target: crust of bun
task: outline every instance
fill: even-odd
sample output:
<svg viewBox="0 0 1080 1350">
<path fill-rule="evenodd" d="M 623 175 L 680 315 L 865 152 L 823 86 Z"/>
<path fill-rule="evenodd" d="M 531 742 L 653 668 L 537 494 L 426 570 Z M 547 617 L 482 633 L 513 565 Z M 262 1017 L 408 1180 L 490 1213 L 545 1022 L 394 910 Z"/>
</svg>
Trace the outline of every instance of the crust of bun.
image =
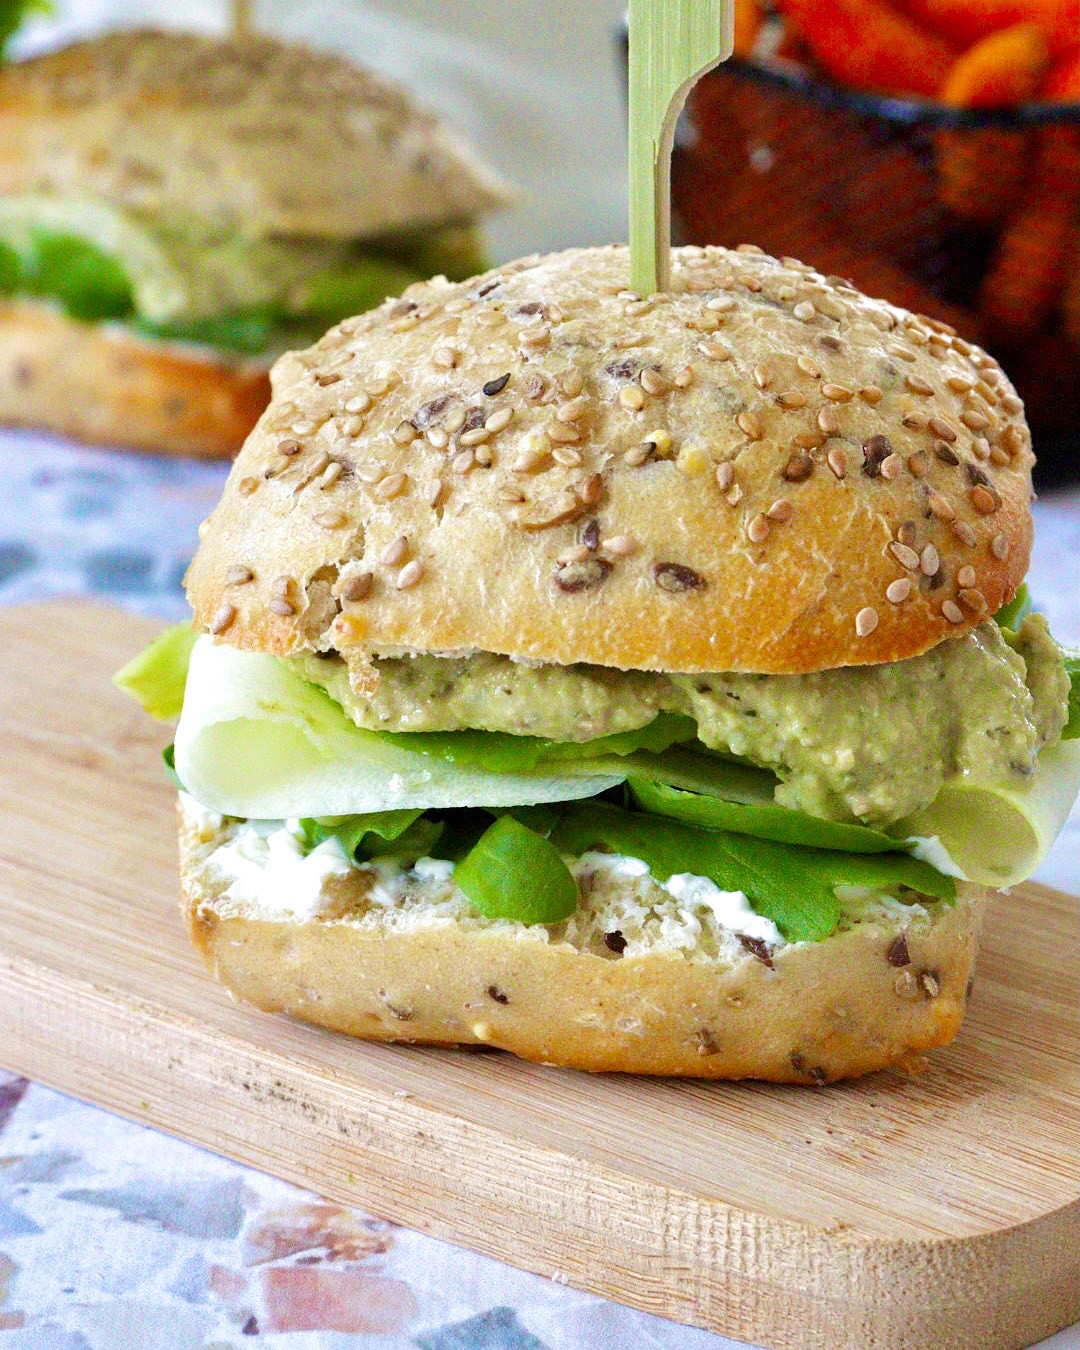
<svg viewBox="0 0 1080 1350">
<path fill-rule="evenodd" d="M 254 362 L 231 363 L 207 350 L 144 341 L 116 327 L 76 322 L 50 306 L 18 302 L 0 304 L 0 423 L 46 428 L 88 442 L 165 454 L 226 458 L 236 453 L 271 396 L 267 368 Z"/>
<path fill-rule="evenodd" d="M 407 228 L 471 220 L 506 201 L 505 188 L 464 143 L 399 89 L 337 57 L 256 35 L 224 39 L 194 34 L 145 30 L 105 34 L 4 68 L 0 75 L 0 192 L 95 196 L 142 213 L 182 222 L 196 216 L 249 235 L 290 234 L 359 238 Z"/>
<path fill-rule="evenodd" d="M 423 920 L 403 925 L 362 926 L 344 916 L 292 921 L 259 917 L 224 899 L 225 881 L 205 860 L 222 839 L 187 822 L 181 812 L 182 910 L 191 938 L 220 983 L 249 1003 L 364 1039 L 497 1047 L 534 1061 L 586 1070 L 822 1084 L 895 1065 L 954 1039 L 963 1018 L 987 893 L 965 884 L 954 907 L 938 907 L 930 922 L 900 930 L 893 924 L 862 922 L 821 942 L 784 946 L 768 965 L 750 952 L 690 959 L 677 951 L 600 956 L 564 941 L 539 941 L 518 926 Z M 896 966 L 895 943 L 903 930 L 907 963 Z"/>
<path fill-rule="evenodd" d="M 239 457 L 189 574 L 189 596 L 198 619 L 237 646 L 285 654 L 304 649 L 491 651 L 527 659 L 645 669 L 795 672 L 904 659 L 969 630 L 1012 596 L 1028 568 L 1032 453 L 1021 402 L 995 360 L 938 323 L 875 300 L 794 260 L 719 248 L 675 250 L 672 294 L 639 300 L 628 293 L 628 251 L 615 246 L 522 260 L 457 286 L 438 279 L 335 329 L 307 352 L 286 354 L 273 369 L 274 399 Z M 363 601 L 342 598 L 359 571 L 373 574 Z M 225 582 L 237 563 L 255 573 L 241 591 Z"/>
</svg>

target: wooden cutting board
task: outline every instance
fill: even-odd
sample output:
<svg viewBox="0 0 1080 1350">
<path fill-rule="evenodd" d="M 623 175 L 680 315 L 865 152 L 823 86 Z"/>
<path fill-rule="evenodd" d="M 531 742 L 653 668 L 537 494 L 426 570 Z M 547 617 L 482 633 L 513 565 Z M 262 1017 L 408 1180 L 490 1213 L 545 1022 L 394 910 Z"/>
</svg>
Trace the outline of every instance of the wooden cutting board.
<svg viewBox="0 0 1080 1350">
<path fill-rule="evenodd" d="M 750 1342 L 802 1350 L 1002 1350 L 1029 1344 L 1080 1317 L 1080 1131 L 1077 900 L 1030 885 L 993 907 L 969 1018 L 957 1045 L 937 1053 L 919 1078 L 890 1073 L 823 1089 L 595 1077 L 531 1065 L 498 1053 L 367 1045 L 237 1005 L 213 983 L 189 948 L 178 917 L 173 804 L 158 758 L 167 734 L 109 686 L 109 673 L 152 634 L 155 624 L 104 608 L 69 603 L 0 610 L 0 1064 L 322 1193 L 585 1289 Z"/>
</svg>

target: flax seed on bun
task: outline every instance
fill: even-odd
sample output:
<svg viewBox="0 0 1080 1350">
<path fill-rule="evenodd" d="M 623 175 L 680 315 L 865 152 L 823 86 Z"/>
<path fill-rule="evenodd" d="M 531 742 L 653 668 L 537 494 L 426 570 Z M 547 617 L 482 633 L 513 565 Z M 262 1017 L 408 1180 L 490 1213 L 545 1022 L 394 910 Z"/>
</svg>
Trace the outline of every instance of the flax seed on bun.
<svg viewBox="0 0 1080 1350">
<path fill-rule="evenodd" d="M 1011 597 L 1028 569 L 1032 452 L 1020 401 L 995 360 L 939 323 L 865 297 L 846 282 L 752 248 L 675 250 L 672 293 L 640 298 L 629 291 L 627 249 L 610 247 L 525 259 L 456 286 L 437 279 L 332 330 L 312 349 L 283 356 L 272 371 L 273 399 L 239 457 L 189 573 L 188 592 L 198 620 L 236 646 L 285 654 L 304 649 L 487 651 L 555 663 L 589 662 L 625 668 L 789 672 L 900 660 L 968 631 Z M 240 587 L 227 580 L 239 567 L 254 578 Z"/>
</svg>

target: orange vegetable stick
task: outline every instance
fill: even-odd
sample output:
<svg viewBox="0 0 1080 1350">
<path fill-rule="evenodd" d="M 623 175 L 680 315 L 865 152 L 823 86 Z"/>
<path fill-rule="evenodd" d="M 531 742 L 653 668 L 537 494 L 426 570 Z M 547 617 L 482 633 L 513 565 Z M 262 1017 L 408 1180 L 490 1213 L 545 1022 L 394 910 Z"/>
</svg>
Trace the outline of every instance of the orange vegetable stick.
<svg viewBox="0 0 1080 1350">
<path fill-rule="evenodd" d="M 734 13 L 734 54 L 738 57 L 747 59 L 752 53 L 761 23 L 761 12 L 757 0 L 735 0 Z"/>
<path fill-rule="evenodd" d="M 1002 234 L 994 264 L 984 278 L 980 293 L 980 309 L 990 332 L 1005 343 L 1017 344 L 1032 338 L 1063 299 L 1068 252 L 1076 230 L 1077 213 L 1080 202 L 1080 135 L 1074 127 L 1055 126 L 1040 130 L 1038 156 L 1019 207 Z"/>
<path fill-rule="evenodd" d="M 1020 23 L 992 34 L 978 42 L 957 59 L 942 86 L 941 98 L 948 106 L 976 108 L 1011 107 L 1029 100 L 1037 92 L 1050 63 L 1049 47 L 1041 28 L 1033 23 Z"/>
<path fill-rule="evenodd" d="M 1002 128 L 962 129 L 940 132 L 935 138 L 940 198 L 958 216 L 989 226 L 1001 217 L 1019 189 L 1026 167 L 1029 139 L 1025 133 Z M 990 35 L 958 57 L 942 87 L 941 100 L 949 106 L 972 108 L 1008 107 L 1023 103 L 1035 96 L 1049 64 L 1049 51 L 1041 28 L 1026 22 Z"/>
<path fill-rule="evenodd" d="M 1080 43 L 1080 11 L 1075 0 L 896 0 L 897 5 L 908 16 L 957 46 L 966 47 L 996 31 L 1024 21 L 1034 22 L 1041 28 L 1053 53 L 1057 55 Z"/>
<path fill-rule="evenodd" d="M 779 0 L 780 9 L 803 32 L 817 62 L 834 81 L 854 88 L 894 94 L 936 95 L 953 63 L 954 51 L 948 43 L 880 0 Z"/>
</svg>

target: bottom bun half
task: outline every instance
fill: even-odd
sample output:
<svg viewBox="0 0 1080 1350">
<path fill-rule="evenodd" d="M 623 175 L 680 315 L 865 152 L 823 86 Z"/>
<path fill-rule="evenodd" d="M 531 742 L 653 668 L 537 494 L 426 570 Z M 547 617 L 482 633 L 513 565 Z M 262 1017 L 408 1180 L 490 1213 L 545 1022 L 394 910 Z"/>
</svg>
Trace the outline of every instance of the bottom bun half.
<svg viewBox="0 0 1080 1350">
<path fill-rule="evenodd" d="M 257 362 L 231 361 L 207 349 L 144 340 L 120 327 L 74 321 L 49 305 L 26 302 L 0 302 L 0 423 L 43 428 L 92 443 L 159 453 L 217 458 L 235 455 L 270 399 L 269 367 Z"/>
<path fill-rule="evenodd" d="M 606 946 L 604 933 L 640 909 L 641 882 L 610 875 L 588 889 L 573 919 L 552 929 L 485 920 L 447 882 L 413 881 L 393 904 L 365 899 L 372 875 L 361 870 L 327 883 L 327 903 L 316 918 L 285 917 L 229 893 L 230 882 L 211 859 L 233 827 L 195 822 L 181 811 L 180 846 L 184 914 L 192 940 L 217 978 L 236 996 L 260 1007 L 368 1040 L 495 1046 L 532 1061 L 584 1070 L 821 1084 L 901 1064 L 956 1037 L 965 1011 L 987 892 L 964 884 L 954 905 L 886 906 L 820 942 L 783 945 L 763 960 L 726 931 L 687 947 L 686 932 L 671 916 L 640 931 L 621 954 Z M 649 887 L 669 906 L 672 898 L 649 881 Z"/>
</svg>

